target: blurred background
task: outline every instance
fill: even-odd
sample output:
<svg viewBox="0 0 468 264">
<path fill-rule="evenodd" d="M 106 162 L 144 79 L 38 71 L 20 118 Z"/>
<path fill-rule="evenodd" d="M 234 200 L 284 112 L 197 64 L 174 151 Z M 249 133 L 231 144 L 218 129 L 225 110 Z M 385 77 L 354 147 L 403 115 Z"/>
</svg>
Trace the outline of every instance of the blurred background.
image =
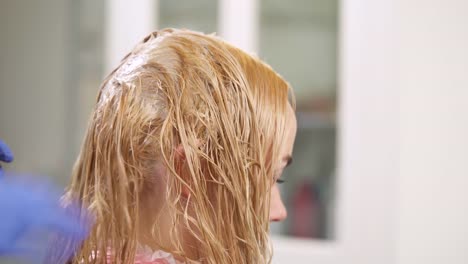
<svg viewBox="0 0 468 264">
<path fill-rule="evenodd" d="M 378 0 L 177 0 L 80 0 L 1 0 L 0 8 L 0 137 L 10 145 L 17 157 L 7 170 L 51 176 L 59 185 L 65 185 L 68 181 L 101 81 L 136 42 L 152 31 L 167 27 L 186 28 L 207 33 L 214 32 L 249 52 L 257 54 L 291 83 L 297 100 L 298 132 L 294 152 L 294 163 L 284 174 L 285 184 L 280 186 L 289 215 L 286 221 L 271 225 L 276 254 L 273 263 L 426 263 L 468 263 L 468 180 L 467 176 L 468 94 L 468 2 L 461 0 L 432 0 L 428 1 Z"/>
</svg>

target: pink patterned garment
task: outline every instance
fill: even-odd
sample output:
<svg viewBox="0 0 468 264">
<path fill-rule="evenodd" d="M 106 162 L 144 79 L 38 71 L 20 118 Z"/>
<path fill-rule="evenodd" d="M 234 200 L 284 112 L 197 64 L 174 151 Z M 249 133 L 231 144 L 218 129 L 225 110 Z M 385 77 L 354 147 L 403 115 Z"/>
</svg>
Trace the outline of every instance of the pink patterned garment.
<svg viewBox="0 0 468 264">
<path fill-rule="evenodd" d="M 160 250 L 156 251 L 153 251 L 150 247 L 146 246 L 139 246 L 136 253 L 135 260 L 134 264 L 185 264 L 182 262 L 178 261 L 169 253 Z M 107 263 L 112 263 L 112 255 L 108 250 L 107 257 Z"/>
<path fill-rule="evenodd" d="M 175 259 L 171 254 L 160 250 L 156 251 L 154 251 L 150 248 L 147 246 L 139 246 L 135 259 L 135 264 L 183 264 Z"/>
</svg>

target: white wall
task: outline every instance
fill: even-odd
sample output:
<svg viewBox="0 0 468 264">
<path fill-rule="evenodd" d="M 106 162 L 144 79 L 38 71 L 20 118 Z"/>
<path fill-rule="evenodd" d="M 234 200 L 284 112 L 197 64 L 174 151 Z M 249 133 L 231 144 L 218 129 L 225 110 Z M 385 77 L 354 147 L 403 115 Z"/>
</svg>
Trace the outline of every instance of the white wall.
<svg viewBox="0 0 468 264">
<path fill-rule="evenodd" d="M 399 50 L 398 63 L 399 88 L 401 100 L 400 116 L 401 132 L 401 173 L 399 177 L 399 194 L 397 260 L 399 264 L 415 263 L 434 264 L 438 263 L 463 264 L 468 263 L 468 1 L 460 0 L 399 0 L 397 9 L 398 37 Z"/>
</svg>

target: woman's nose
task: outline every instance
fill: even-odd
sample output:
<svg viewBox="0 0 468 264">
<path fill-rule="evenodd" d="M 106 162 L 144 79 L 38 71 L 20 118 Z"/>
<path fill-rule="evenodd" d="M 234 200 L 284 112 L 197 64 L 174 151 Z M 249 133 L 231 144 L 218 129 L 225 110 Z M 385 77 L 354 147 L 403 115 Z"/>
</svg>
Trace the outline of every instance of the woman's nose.
<svg viewBox="0 0 468 264">
<path fill-rule="evenodd" d="M 287 216 L 287 211 L 282 201 L 280 193 L 278 188 L 275 184 L 272 189 L 271 195 L 270 212 L 270 221 L 276 222 L 284 220 Z"/>
</svg>

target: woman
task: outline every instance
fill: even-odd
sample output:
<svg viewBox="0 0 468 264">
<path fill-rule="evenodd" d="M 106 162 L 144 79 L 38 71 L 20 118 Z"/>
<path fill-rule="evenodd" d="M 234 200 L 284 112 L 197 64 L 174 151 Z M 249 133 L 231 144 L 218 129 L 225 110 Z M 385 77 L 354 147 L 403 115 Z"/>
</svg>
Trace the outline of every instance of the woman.
<svg viewBox="0 0 468 264">
<path fill-rule="evenodd" d="M 293 106 L 288 100 L 289 85 L 266 64 L 216 37 L 186 30 L 167 29 L 151 34 L 135 47 L 103 83 L 65 199 L 79 199 L 94 216 L 95 223 L 90 235 L 77 252 L 71 263 L 267 263 L 271 261 L 271 252 L 268 237 L 269 221 L 280 221 L 287 216 L 277 186 L 282 171 L 290 162 L 296 130 L 296 122 Z M 54 255 L 58 256 L 64 243 L 54 249 Z"/>
</svg>

